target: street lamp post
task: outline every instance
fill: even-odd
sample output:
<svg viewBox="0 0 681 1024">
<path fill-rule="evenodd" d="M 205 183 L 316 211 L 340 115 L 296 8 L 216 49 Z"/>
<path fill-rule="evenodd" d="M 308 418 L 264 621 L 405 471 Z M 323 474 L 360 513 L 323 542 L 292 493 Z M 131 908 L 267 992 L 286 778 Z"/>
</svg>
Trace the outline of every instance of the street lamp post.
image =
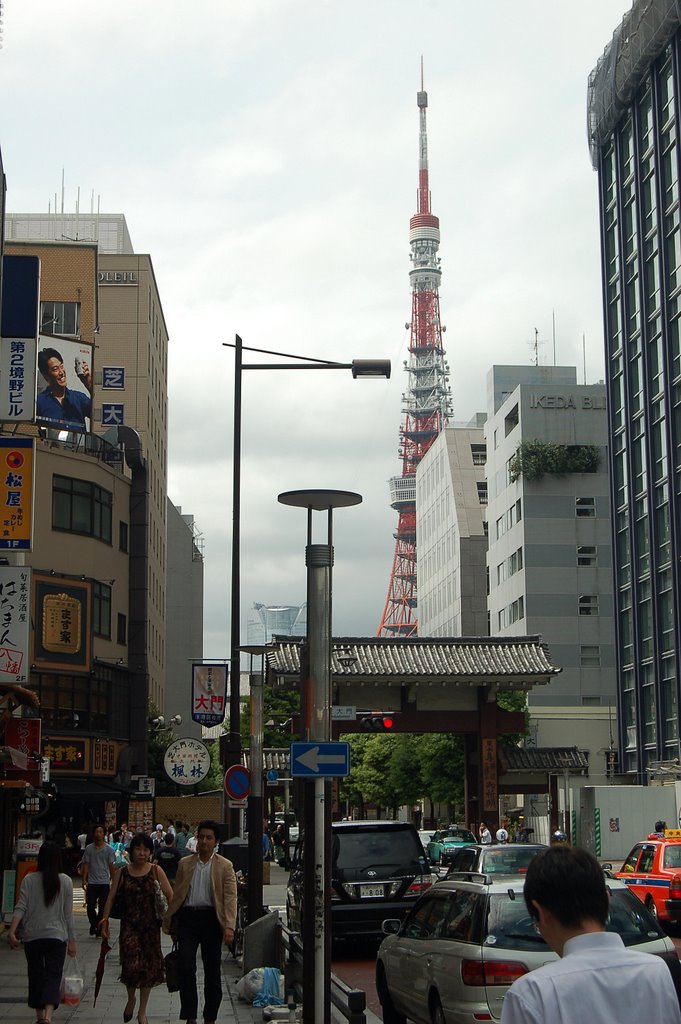
<svg viewBox="0 0 681 1024">
<path fill-rule="evenodd" d="M 229 731 L 224 749 L 224 768 L 241 762 L 240 713 L 240 530 L 241 508 L 241 445 L 242 423 L 242 375 L 244 370 L 350 370 L 354 379 L 362 377 L 390 378 L 391 365 L 389 360 L 373 360 L 361 359 L 346 363 L 315 359 L 294 354 L 244 346 L 240 336 L 236 334 L 234 343 L 222 343 L 226 347 L 231 347 L 235 350 L 234 379 L 233 473 L 232 529 L 230 673 L 231 677 L 229 712 Z M 243 363 L 243 351 L 275 356 L 280 359 L 291 359 L 295 362 L 255 363 Z M 239 812 L 235 809 L 230 816 L 230 836 L 237 836 L 239 829 Z M 249 876 L 249 900 L 257 901 L 253 884 Z"/>
<path fill-rule="evenodd" d="M 306 551 L 308 612 L 307 635 L 309 658 L 309 679 L 305 712 L 307 741 L 326 742 L 330 741 L 331 723 L 332 574 L 333 558 L 332 531 L 333 509 L 361 504 L 362 496 L 354 492 L 331 490 L 301 490 L 285 492 L 278 496 L 279 503 L 307 509 L 307 540 Z M 331 788 L 328 778 L 321 776 L 305 781 L 305 905 L 307 909 L 303 919 L 303 990 L 305 1015 L 312 1009 L 312 1019 L 319 1024 L 328 1024 L 330 1007 L 329 992 L 330 967 L 330 897 L 331 881 L 330 860 Z M 312 544 L 312 511 L 327 511 L 327 543 Z"/>
</svg>

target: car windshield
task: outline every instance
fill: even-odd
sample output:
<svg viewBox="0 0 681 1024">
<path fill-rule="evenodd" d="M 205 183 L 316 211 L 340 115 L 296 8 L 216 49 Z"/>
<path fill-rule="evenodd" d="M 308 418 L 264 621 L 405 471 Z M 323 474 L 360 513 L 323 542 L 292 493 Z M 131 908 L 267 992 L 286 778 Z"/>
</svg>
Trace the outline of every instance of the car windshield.
<svg viewBox="0 0 681 1024">
<path fill-rule="evenodd" d="M 681 867 L 681 844 L 677 845 L 671 846 L 666 846 L 664 852 L 664 868 L 677 868 Z"/>
<path fill-rule="evenodd" d="M 529 864 L 539 851 L 535 848 L 529 847 L 511 848 L 503 846 L 484 851 L 480 870 L 489 874 L 514 874 L 526 871 Z"/>
<path fill-rule="evenodd" d="M 384 829 L 367 826 L 346 831 L 342 829 L 334 830 L 332 855 L 335 869 L 339 873 L 372 867 L 396 867 L 402 869 L 411 866 L 418 870 L 424 859 L 424 854 L 422 846 L 411 827 Z"/>
<path fill-rule="evenodd" d="M 533 921 L 529 914 L 521 891 L 515 891 L 513 900 L 507 892 L 492 894 L 489 899 L 484 944 L 498 948 L 517 950 L 549 948 L 535 929 Z M 611 890 L 610 914 L 605 930 L 619 934 L 626 946 L 632 946 L 653 940 L 665 934 L 640 901 L 627 890 Z"/>
<path fill-rule="evenodd" d="M 434 840 L 442 842 L 448 840 L 452 840 L 460 842 L 475 842 L 475 838 L 469 830 L 462 828 L 449 828 L 438 833 L 434 836 Z"/>
</svg>

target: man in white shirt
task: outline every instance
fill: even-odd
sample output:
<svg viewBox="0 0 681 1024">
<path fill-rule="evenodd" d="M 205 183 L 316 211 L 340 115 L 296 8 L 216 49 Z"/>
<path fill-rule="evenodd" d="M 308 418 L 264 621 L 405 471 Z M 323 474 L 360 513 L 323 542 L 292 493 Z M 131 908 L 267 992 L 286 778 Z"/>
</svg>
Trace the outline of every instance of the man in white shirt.
<svg viewBox="0 0 681 1024">
<path fill-rule="evenodd" d="M 174 891 L 163 924 L 164 933 L 177 932 L 179 952 L 180 994 L 180 1019 L 190 1024 L 197 1024 L 198 1008 L 198 995 L 196 981 L 196 957 L 200 946 L 204 972 L 204 999 L 203 1014 L 204 1024 L 215 1024 L 222 997 L 221 976 L 222 945 L 233 943 L 236 918 L 237 895 L 235 874 L 231 862 L 216 852 L 219 839 L 219 824 L 207 819 L 198 825 L 198 853 L 181 859 L 178 865 Z"/>
<path fill-rule="evenodd" d="M 480 843 L 484 845 L 488 845 L 492 843 L 492 839 L 491 834 L 487 826 L 484 822 L 481 822 L 479 828 L 479 839 Z"/>
<path fill-rule="evenodd" d="M 541 852 L 529 863 L 524 888 L 524 896 L 528 911 L 544 940 L 562 959 L 545 965 L 519 978 L 505 994 L 500 1024 L 574 1024 L 577 1020 L 595 1024 L 681 1024 L 679 1003 L 669 969 L 660 957 L 625 947 L 619 935 L 604 930 L 609 911 L 609 896 L 603 871 L 597 860 L 586 850 L 557 845 Z"/>
</svg>

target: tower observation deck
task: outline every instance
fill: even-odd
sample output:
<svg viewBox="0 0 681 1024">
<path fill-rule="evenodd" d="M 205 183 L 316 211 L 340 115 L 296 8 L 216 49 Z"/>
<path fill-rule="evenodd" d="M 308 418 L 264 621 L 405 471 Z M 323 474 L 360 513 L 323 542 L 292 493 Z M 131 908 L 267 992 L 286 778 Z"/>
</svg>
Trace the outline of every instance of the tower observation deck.
<svg viewBox="0 0 681 1024">
<path fill-rule="evenodd" d="M 411 269 L 409 274 L 412 292 L 411 321 L 405 325 L 410 332 L 409 361 L 404 364 L 409 386 L 402 396 L 402 420 L 398 453 L 401 460 L 401 474 L 389 480 L 391 505 L 398 513 L 398 525 L 394 535 L 396 543 L 386 602 L 377 632 L 377 636 L 408 637 L 417 635 L 416 470 L 421 460 L 451 416 L 451 389 L 448 385 L 449 368 L 444 357 L 439 299 L 441 272 L 438 254 L 440 240 L 439 219 L 432 214 L 428 169 L 426 113 L 428 101 L 421 71 L 421 89 L 417 94 L 420 124 L 419 139 L 419 183 L 417 195 L 417 212 L 410 220 Z"/>
</svg>

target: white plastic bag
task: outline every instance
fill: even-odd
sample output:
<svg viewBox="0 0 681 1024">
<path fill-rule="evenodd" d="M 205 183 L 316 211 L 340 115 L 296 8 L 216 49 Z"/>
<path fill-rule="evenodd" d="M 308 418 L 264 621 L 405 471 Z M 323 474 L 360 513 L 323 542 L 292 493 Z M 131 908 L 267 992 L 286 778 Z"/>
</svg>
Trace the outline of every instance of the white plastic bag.
<svg viewBox="0 0 681 1024">
<path fill-rule="evenodd" d="M 76 957 L 67 957 L 64 967 L 61 984 L 61 1001 L 67 1005 L 78 1005 L 81 1000 L 83 989 L 83 977 Z"/>
<path fill-rule="evenodd" d="M 236 988 L 238 997 L 248 1002 L 252 1003 L 255 997 L 260 991 L 263 985 L 265 968 L 255 968 L 242 977 L 237 983 Z"/>
</svg>

